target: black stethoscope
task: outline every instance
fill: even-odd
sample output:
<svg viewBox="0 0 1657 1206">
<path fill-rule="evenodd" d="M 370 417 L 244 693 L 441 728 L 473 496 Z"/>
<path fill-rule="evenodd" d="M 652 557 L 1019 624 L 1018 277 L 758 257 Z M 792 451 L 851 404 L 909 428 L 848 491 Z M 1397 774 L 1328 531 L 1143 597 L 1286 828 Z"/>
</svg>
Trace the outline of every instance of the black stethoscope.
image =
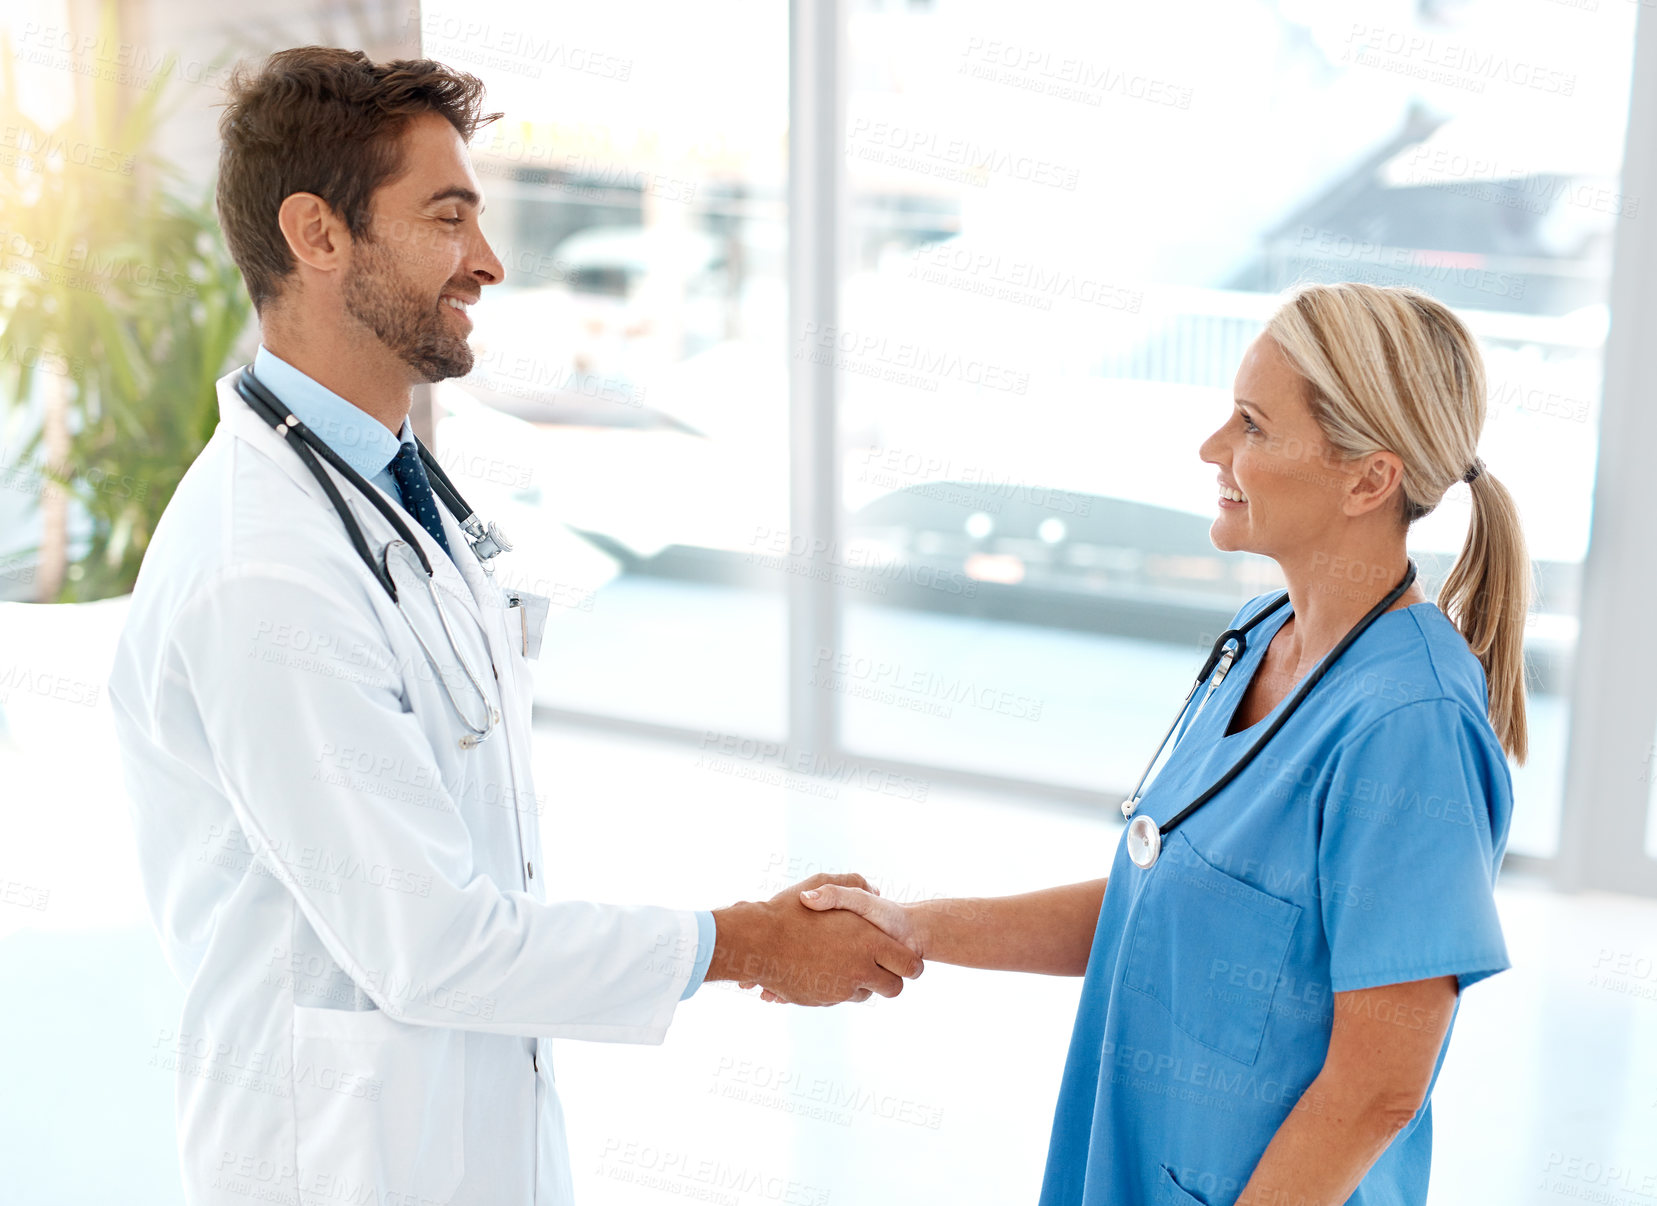
<svg viewBox="0 0 1657 1206">
<path fill-rule="evenodd" d="M 461 652 L 434 583 L 432 564 L 399 510 L 377 489 L 284 407 L 279 398 L 245 366 L 234 383 L 238 394 L 291 446 L 328 496 L 360 558 L 403 613 L 468 733 L 459 740 L 462 747 L 470 749 L 489 735 L 499 718 L 478 678 Z M 462 709 L 446 674 L 405 609 L 397 586 L 400 574 L 409 582 L 424 581 L 453 653 L 482 704 L 482 721 L 477 723 Z M 484 526 L 426 447 L 415 437 L 415 444 L 435 492 L 458 522 L 485 571 L 492 572 L 491 558 L 513 547 L 493 522 Z M 317 461 L 318 454 L 364 495 L 398 531 L 401 539 L 388 542 L 378 560 L 372 555 L 362 530 L 335 485 Z"/>
<path fill-rule="evenodd" d="M 1121 806 L 1124 817 L 1129 819 L 1125 840 L 1131 862 L 1146 870 L 1157 862 L 1164 837 L 1226 787 L 1250 764 L 1338 659 L 1368 627 L 1404 595 L 1417 577 L 1417 568 L 1411 560 L 1401 581 L 1339 641 L 1330 653 L 1301 682 L 1281 713 L 1234 765 L 1197 798 L 1159 827 L 1149 816 L 1134 816 L 1146 781 L 1187 712 L 1198 689 L 1206 680 L 1210 683 L 1197 708 L 1198 715 L 1235 662 L 1247 652 L 1246 634 L 1289 600 L 1287 591 L 1238 629 L 1229 629 L 1219 636 L 1180 709 L 1129 798 Z"/>
</svg>

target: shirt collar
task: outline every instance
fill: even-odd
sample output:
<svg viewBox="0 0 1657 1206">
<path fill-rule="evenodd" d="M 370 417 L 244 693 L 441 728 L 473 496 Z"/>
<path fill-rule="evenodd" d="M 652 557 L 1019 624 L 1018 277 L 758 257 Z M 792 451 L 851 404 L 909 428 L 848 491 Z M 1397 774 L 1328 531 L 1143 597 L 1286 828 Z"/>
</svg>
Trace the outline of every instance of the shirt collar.
<svg viewBox="0 0 1657 1206">
<path fill-rule="evenodd" d="M 403 443 L 413 444 L 414 438 L 406 416 L 399 434 L 395 437 L 383 423 L 276 356 L 261 344 L 254 358 L 254 372 L 288 410 L 363 477 L 372 478 L 387 469 Z"/>
</svg>

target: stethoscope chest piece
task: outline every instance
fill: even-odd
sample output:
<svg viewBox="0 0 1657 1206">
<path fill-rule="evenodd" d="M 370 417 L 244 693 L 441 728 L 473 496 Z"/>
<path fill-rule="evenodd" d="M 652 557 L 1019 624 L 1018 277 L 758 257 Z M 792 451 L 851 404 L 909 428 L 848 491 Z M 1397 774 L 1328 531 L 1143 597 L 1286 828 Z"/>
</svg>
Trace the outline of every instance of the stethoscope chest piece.
<svg viewBox="0 0 1657 1206">
<path fill-rule="evenodd" d="M 1161 846 L 1161 835 L 1157 823 L 1148 815 L 1137 815 L 1127 825 L 1126 838 L 1127 849 L 1131 862 L 1143 869 L 1149 869 L 1158 859 Z"/>
</svg>

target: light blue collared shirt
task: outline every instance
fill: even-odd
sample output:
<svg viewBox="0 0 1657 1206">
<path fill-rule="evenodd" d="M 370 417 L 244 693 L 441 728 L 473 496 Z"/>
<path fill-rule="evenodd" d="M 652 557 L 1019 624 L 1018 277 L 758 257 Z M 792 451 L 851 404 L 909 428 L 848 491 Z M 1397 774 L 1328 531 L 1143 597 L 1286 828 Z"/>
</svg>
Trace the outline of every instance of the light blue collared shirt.
<svg viewBox="0 0 1657 1206">
<path fill-rule="evenodd" d="M 268 351 L 261 343 L 255 355 L 254 372 L 285 407 L 349 465 L 400 505 L 405 505 L 390 466 L 402 443 L 413 444 L 415 439 L 406 416 L 397 436 L 377 419 Z M 699 988 L 710 965 L 716 938 L 716 928 L 711 911 L 697 911 L 698 949 L 692 972 L 681 999 L 688 998 Z"/>
<path fill-rule="evenodd" d="M 689 998 L 699 987 L 705 978 L 715 946 L 716 936 L 716 927 L 711 911 L 699 910 L 696 914 L 698 926 L 698 951 L 691 975 L 681 999 Z"/>
<path fill-rule="evenodd" d="M 414 436 L 406 416 L 399 434 L 395 435 L 377 419 L 276 356 L 261 344 L 254 359 L 254 373 L 298 419 L 362 476 L 377 486 L 401 506 L 405 502 L 389 467 L 402 443 L 414 444 Z"/>
</svg>

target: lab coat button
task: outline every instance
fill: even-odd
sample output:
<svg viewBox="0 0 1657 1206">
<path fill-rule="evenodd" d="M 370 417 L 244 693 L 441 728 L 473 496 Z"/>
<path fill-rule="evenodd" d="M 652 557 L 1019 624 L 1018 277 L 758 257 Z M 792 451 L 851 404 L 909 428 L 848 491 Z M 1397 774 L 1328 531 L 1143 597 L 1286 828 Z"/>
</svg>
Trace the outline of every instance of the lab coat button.
<svg viewBox="0 0 1657 1206">
<path fill-rule="evenodd" d="M 528 878 L 533 879 L 534 877 L 533 865 L 532 861 L 526 861 L 526 869 Z"/>
</svg>

